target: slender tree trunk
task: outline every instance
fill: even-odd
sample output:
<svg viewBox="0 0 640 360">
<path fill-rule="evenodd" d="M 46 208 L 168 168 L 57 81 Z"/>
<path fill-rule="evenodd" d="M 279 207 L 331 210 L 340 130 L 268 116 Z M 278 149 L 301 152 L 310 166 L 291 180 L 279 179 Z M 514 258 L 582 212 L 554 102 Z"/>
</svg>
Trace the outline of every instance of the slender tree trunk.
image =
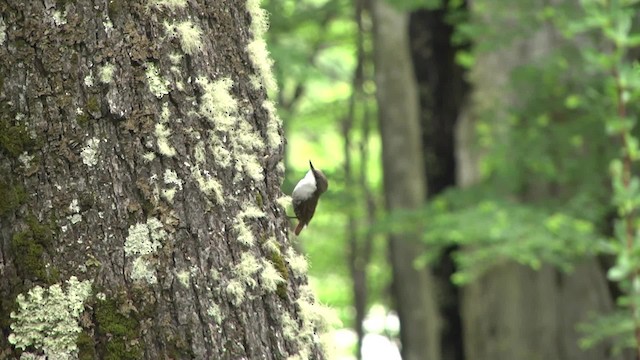
<svg viewBox="0 0 640 360">
<path fill-rule="evenodd" d="M 373 1 L 372 10 L 374 22 L 374 53 L 380 127 L 383 151 L 384 186 L 387 207 L 389 211 L 400 209 L 415 209 L 423 205 L 426 194 L 418 113 L 418 98 L 409 50 L 407 14 L 398 12 L 382 1 Z M 402 356 L 406 360 L 440 360 L 439 333 L 439 323 L 433 291 L 433 281 L 429 272 L 415 268 L 414 260 L 425 250 L 420 241 L 420 228 L 391 235 L 389 241 L 390 257 L 393 270 L 393 294 L 401 325 Z"/>
<path fill-rule="evenodd" d="M 4 1 L 0 2 L 0 306 L 0 358 L 46 355 L 49 359 L 249 359 L 323 359 L 316 333 L 323 317 L 306 283 L 303 260 L 295 255 L 288 240 L 288 221 L 278 202 L 283 175 L 281 126 L 271 102 L 265 96 L 265 88 L 275 88 L 263 39 L 267 19 L 256 1 L 223 2 L 167 0 L 145 1 Z"/>
</svg>

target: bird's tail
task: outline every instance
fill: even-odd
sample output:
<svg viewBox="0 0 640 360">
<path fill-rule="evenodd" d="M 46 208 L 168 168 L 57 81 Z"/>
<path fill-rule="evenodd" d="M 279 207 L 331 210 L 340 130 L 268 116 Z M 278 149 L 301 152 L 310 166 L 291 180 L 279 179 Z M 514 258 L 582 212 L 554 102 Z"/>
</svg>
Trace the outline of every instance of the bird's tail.
<svg viewBox="0 0 640 360">
<path fill-rule="evenodd" d="M 304 227 L 304 226 L 303 222 L 299 221 L 294 231 L 296 236 L 298 236 Z"/>
</svg>

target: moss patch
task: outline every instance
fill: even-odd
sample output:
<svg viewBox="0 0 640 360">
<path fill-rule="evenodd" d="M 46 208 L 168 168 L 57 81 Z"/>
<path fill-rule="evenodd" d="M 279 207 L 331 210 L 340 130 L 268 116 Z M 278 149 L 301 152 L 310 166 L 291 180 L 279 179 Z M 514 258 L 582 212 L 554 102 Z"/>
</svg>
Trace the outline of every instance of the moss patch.
<svg viewBox="0 0 640 360">
<path fill-rule="evenodd" d="M 76 342 L 78 349 L 78 360 L 92 360 L 96 358 L 95 343 L 92 337 L 85 331 L 82 331 L 78 336 Z"/>
<path fill-rule="evenodd" d="M 281 299 L 286 300 L 287 298 L 287 285 L 289 278 L 289 273 L 284 260 L 281 254 L 275 252 L 271 252 L 267 255 L 269 260 L 280 274 L 285 281 L 286 282 L 278 283 L 276 292 Z"/>
<path fill-rule="evenodd" d="M 26 151 L 31 149 L 36 145 L 36 141 L 30 137 L 29 133 L 26 127 L 20 124 L 13 124 L 13 121 L 5 118 L 0 119 L 0 151 L 1 151 L 13 157 L 17 157 Z"/>
<path fill-rule="evenodd" d="M 118 301 L 110 299 L 98 300 L 95 306 L 95 312 L 96 332 L 99 339 L 97 346 L 97 351 L 99 358 L 109 360 L 130 360 L 139 359 L 143 357 L 143 353 L 140 345 L 138 341 L 139 330 L 139 323 L 137 317 L 131 312 L 124 314 L 120 308 Z"/>
<path fill-rule="evenodd" d="M 0 217 L 5 216 L 12 212 L 20 206 L 26 200 L 27 196 L 26 192 L 23 186 L 19 185 L 11 185 L 0 181 L 0 199 L 4 199 L 0 203 Z"/>
<path fill-rule="evenodd" d="M 12 247 L 15 257 L 16 266 L 21 277 L 27 279 L 52 284 L 59 281 L 59 273 L 54 269 L 47 269 L 43 257 L 46 250 L 50 247 L 53 235 L 53 232 L 49 226 L 41 224 L 32 214 L 27 219 L 28 229 L 15 233 L 12 238 Z"/>
</svg>

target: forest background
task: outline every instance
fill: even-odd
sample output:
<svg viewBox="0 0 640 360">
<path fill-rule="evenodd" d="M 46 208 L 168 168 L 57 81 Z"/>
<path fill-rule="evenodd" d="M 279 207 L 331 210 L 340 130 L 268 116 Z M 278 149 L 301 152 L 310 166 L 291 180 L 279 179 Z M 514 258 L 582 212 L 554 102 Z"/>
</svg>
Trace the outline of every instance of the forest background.
<svg viewBox="0 0 640 360">
<path fill-rule="evenodd" d="M 355 351 L 366 335 L 405 344 L 411 340 L 400 334 L 395 312 L 414 305 L 432 316 L 428 321 L 436 326 L 432 335 L 424 335 L 437 349 L 433 359 L 577 359 L 634 358 L 627 349 L 638 348 L 640 289 L 640 251 L 637 216 L 640 197 L 636 162 L 640 158 L 636 120 L 640 90 L 638 1 L 608 1 L 394 0 L 389 11 L 407 20 L 396 27 L 407 42 L 386 41 L 394 32 L 381 30 L 385 19 L 379 2 L 363 0 L 270 0 L 264 5 L 270 13 L 269 45 L 280 89 L 277 101 L 287 132 L 287 179 L 282 189 L 288 194 L 312 161 L 328 175 L 330 185 L 309 228 L 300 236 L 300 245 L 310 260 L 310 278 L 321 300 L 336 309 L 344 328 L 355 329 L 354 341 L 337 346 L 341 357 L 392 358 L 376 349 L 377 357 Z M 398 160 L 413 155 L 384 149 L 385 130 L 406 121 L 397 117 L 386 123 L 380 109 L 388 104 L 375 90 L 386 59 L 392 63 L 404 52 L 410 55 L 418 102 L 423 170 L 415 181 L 423 181 L 427 194 L 418 206 L 389 207 L 388 183 L 406 181 L 385 175 L 388 158 Z M 421 250 L 409 261 L 417 272 L 425 272 L 430 293 L 421 305 L 405 304 L 397 283 L 415 283 L 415 274 L 399 270 L 389 251 L 388 236 L 408 233 Z"/>
</svg>

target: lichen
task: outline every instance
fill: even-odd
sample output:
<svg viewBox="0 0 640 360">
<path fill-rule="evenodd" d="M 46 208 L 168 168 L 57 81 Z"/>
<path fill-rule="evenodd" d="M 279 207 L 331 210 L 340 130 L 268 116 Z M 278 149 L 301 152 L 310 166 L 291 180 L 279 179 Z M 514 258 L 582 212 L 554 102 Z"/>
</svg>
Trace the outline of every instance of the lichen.
<svg viewBox="0 0 640 360">
<path fill-rule="evenodd" d="M 162 78 L 158 69 L 153 63 L 146 63 L 146 72 L 145 72 L 148 84 L 149 91 L 155 96 L 159 99 L 170 92 L 168 87 L 170 83 L 168 80 Z"/>
<path fill-rule="evenodd" d="M 186 270 L 182 270 L 176 274 L 176 276 L 180 283 L 185 287 L 189 287 L 190 276 L 190 272 Z"/>
<path fill-rule="evenodd" d="M 6 26 L 3 17 L 0 16 L 0 45 L 3 45 L 6 40 Z"/>
<path fill-rule="evenodd" d="M 20 294 L 15 298 L 20 310 L 11 313 L 11 317 L 14 321 L 11 325 L 12 332 L 8 338 L 9 342 L 19 349 L 25 349 L 31 346 L 44 352 L 45 356 L 51 359 L 69 359 L 77 357 L 77 347 L 76 340 L 81 328 L 78 323 L 78 318 L 84 310 L 84 303 L 91 293 L 92 280 L 78 281 L 77 277 L 71 277 L 67 282 L 64 290 L 60 284 L 54 284 L 47 288 L 36 286 L 27 292 L 27 296 Z"/>
<path fill-rule="evenodd" d="M 302 277 L 306 275 L 308 270 L 308 264 L 307 260 L 304 255 L 298 254 L 291 246 L 287 250 L 285 258 L 294 274 L 299 277 Z"/>
<path fill-rule="evenodd" d="M 216 324 L 220 325 L 222 322 L 223 316 L 222 318 L 222 313 L 219 306 L 214 302 L 212 301 L 208 308 L 207 309 L 207 314 L 214 320 Z"/>
<path fill-rule="evenodd" d="M 156 218 L 149 218 L 146 223 L 138 223 L 130 227 L 124 246 L 125 255 L 133 258 L 131 274 L 131 278 L 136 281 L 143 281 L 152 284 L 157 282 L 155 271 L 151 266 L 150 255 L 155 254 L 162 245 L 162 241 L 166 240 L 167 234 L 163 227 L 162 223 Z"/>
<path fill-rule="evenodd" d="M 89 167 L 93 167 L 93 166 L 97 165 L 99 159 L 98 157 L 100 140 L 96 138 L 92 138 L 87 141 L 87 145 L 83 149 L 81 152 L 81 156 L 83 163 Z"/>
<path fill-rule="evenodd" d="M 278 288 L 279 285 L 284 283 L 285 281 L 279 271 L 273 266 L 271 262 L 262 260 L 262 271 L 260 275 L 261 284 L 264 289 L 269 292 L 275 292 Z"/>
<path fill-rule="evenodd" d="M 171 23 L 165 22 L 164 24 L 166 33 L 170 37 L 178 37 L 182 50 L 187 54 L 192 55 L 197 51 L 202 50 L 202 30 L 190 21 L 185 21 L 178 23 Z"/>
<path fill-rule="evenodd" d="M 278 149 L 282 144 L 282 137 L 280 133 L 280 129 L 282 125 L 282 122 L 272 101 L 266 99 L 261 106 L 266 110 L 268 115 L 266 136 L 267 134 L 267 143 L 271 149 Z"/>
<path fill-rule="evenodd" d="M 113 80 L 113 75 L 115 71 L 115 66 L 112 64 L 108 63 L 106 64 L 100 68 L 99 73 L 99 79 L 101 83 L 107 84 L 111 83 Z"/>
<path fill-rule="evenodd" d="M 174 11 L 174 10 L 184 8 L 187 4 L 187 0 L 151 0 L 149 4 L 152 6 L 159 8 L 166 8 L 171 10 Z"/>
<path fill-rule="evenodd" d="M 231 279 L 225 288 L 227 293 L 230 297 L 231 302 L 236 306 L 244 302 L 246 294 L 246 286 L 238 279 Z"/>
<path fill-rule="evenodd" d="M 155 133 L 157 140 L 158 152 L 163 155 L 168 157 L 172 157 L 176 155 L 176 151 L 170 143 L 169 138 L 171 134 L 171 130 L 167 128 L 163 123 L 157 123 L 155 127 Z"/>
<path fill-rule="evenodd" d="M 247 10 L 251 16 L 251 23 L 250 28 L 253 35 L 253 38 L 247 46 L 247 51 L 254 66 L 257 69 L 260 76 L 260 81 L 256 84 L 262 84 L 268 91 L 277 92 L 277 83 L 272 72 L 272 68 L 273 62 L 269 54 L 264 36 L 268 27 L 268 19 L 266 11 L 260 7 L 260 0 L 248 0 L 246 4 Z"/>
<path fill-rule="evenodd" d="M 215 178 L 206 170 L 202 171 L 199 165 L 195 164 L 197 165 L 191 167 L 191 172 L 192 176 L 198 184 L 199 188 L 204 194 L 213 199 L 216 203 L 221 205 L 225 203 L 224 191 L 221 183 Z"/>
<path fill-rule="evenodd" d="M 253 245 L 255 241 L 255 237 L 248 226 L 244 221 L 244 220 L 241 216 L 237 216 L 233 226 L 237 236 L 237 240 L 244 245 L 249 246 L 249 247 Z"/>
<path fill-rule="evenodd" d="M 237 101 L 233 97 L 230 92 L 231 86 L 234 84 L 230 78 L 224 78 L 211 82 L 204 77 L 196 78 L 196 83 L 203 89 L 203 93 L 199 109 L 199 114 L 204 117 L 212 123 L 218 131 L 230 132 L 239 120 L 236 114 L 238 107 Z"/>
<path fill-rule="evenodd" d="M 257 207 L 252 204 L 245 204 L 239 215 L 242 218 L 252 218 L 252 219 L 265 217 L 266 215 L 261 209 Z"/>
</svg>

